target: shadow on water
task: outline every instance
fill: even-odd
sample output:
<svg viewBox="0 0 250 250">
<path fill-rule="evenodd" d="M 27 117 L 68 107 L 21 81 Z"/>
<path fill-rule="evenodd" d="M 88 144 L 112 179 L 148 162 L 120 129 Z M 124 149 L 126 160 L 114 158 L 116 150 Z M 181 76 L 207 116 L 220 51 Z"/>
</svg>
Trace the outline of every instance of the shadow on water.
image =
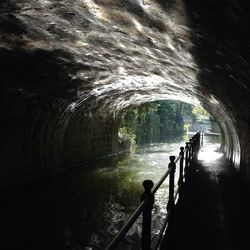
<svg viewBox="0 0 250 250">
<path fill-rule="evenodd" d="M 1 206 L 0 210 L 1 224 L 4 229 L 2 237 L 4 239 L 2 243 L 6 249 L 51 249 L 83 249 L 87 247 L 95 249 L 102 249 L 122 225 L 124 221 L 135 208 L 139 204 L 140 196 L 143 190 L 142 183 L 143 179 L 153 178 L 155 182 L 166 168 L 168 155 L 164 152 L 174 149 L 175 153 L 178 148 L 177 143 L 175 145 L 159 144 L 155 144 L 147 147 L 134 155 L 122 159 L 114 158 L 93 163 L 86 167 L 75 169 L 47 179 L 38 181 L 36 183 L 26 184 L 21 187 L 1 191 Z M 128 240 L 130 243 L 134 239 L 138 239 L 140 230 L 139 225 L 136 225 L 129 234 Z M 155 212 L 158 212 L 159 207 L 155 207 Z M 150 149 L 154 152 L 150 154 Z M 156 150 L 159 150 L 159 154 L 157 154 Z"/>
<path fill-rule="evenodd" d="M 168 158 L 171 154 L 178 155 L 179 147 L 183 145 L 183 141 L 179 140 L 171 143 L 157 143 L 138 148 L 135 154 L 122 159 L 116 158 L 102 160 L 81 168 L 71 170 L 35 183 L 26 184 L 21 187 L 1 191 L 0 219 L 3 230 L 1 245 L 8 249 L 103 249 L 122 226 L 125 220 L 139 204 L 140 196 L 143 191 L 142 184 L 143 180 L 151 179 L 156 183 L 167 168 L 169 162 Z M 166 211 L 166 203 L 168 195 L 167 182 L 156 194 L 156 203 L 153 210 L 153 234 L 157 234 L 164 215 Z M 130 231 L 120 249 L 137 249 L 140 236 L 140 218 Z"/>
</svg>

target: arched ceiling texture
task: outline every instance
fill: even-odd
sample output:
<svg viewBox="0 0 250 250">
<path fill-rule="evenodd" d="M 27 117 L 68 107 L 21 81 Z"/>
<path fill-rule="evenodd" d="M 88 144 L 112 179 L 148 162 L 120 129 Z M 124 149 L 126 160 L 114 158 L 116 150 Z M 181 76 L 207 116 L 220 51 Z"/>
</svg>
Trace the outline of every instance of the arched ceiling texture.
<svg viewBox="0 0 250 250">
<path fill-rule="evenodd" d="M 250 5 L 247 1 L 221 0 L 214 1 L 198 0 L 67 0 L 51 1 L 47 0 L 25 1 L 8 0 L 0 2 L 0 26 L 1 32 L 0 51 L 1 81 L 1 132 L 3 168 L 1 178 L 1 185 L 19 180 L 48 174 L 118 151 L 117 131 L 121 115 L 128 109 L 145 102 L 166 99 L 174 99 L 196 104 L 200 103 L 218 120 L 225 135 L 225 147 L 228 156 L 240 169 L 243 174 L 250 177 L 249 158 L 250 145 L 248 139 L 250 111 L 248 107 L 249 102 L 250 72 L 249 66 L 250 48 L 250 31 L 248 27 Z"/>
</svg>

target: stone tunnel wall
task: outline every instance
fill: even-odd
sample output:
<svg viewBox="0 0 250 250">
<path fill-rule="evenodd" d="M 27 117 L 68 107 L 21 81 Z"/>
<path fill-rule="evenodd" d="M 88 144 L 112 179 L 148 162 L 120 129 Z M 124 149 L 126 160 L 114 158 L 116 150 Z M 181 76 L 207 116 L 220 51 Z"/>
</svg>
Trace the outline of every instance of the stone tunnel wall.
<svg viewBox="0 0 250 250">
<path fill-rule="evenodd" d="M 90 117 L 82 110 L 76 111 L 69 110 L 65 104 L 65 100 L 61 100 L 50 104 L 51 106 L 46 107 L 33 106 L 33 113 L 30 104 L 31 99 L 25 104 L 20 105 L 20 99 L 16 99 L 10 106 L 9 104 L 1 107 L 8 110 L 5 114 L 1 128 L 2 133 L 1 140 L 2 144 L 1 157 L 2 166 L 1 171 L 1 187 L 7 186 L 17 183 L 43 176 L 47 176 L 66 169 L 82 165 L 94 160 L 119 152 L 118 137 L 118 123 L 111 117 L 96 114 Z"/>
<path fill-rule="evenodd" d="M 186 12 L 189 17 L 190 25 L 195 32 L 193 35 L 193 55 L 201 70 L 198 75 L 198 79 L 200 83 L 199 87 L 210 91 L 206 94 L 212 96 L 209 109 L 214 113 L 224 128 L 226 135 L 226 151 L 228 156 L 237 167 L 244 178 L 250 180 L 249 167 L 250 160 L 249 153 L 250 146 L 248 138 L 250 114 L 248 107 L 250 103 L 250 58 L 249 56 L 250 32 L 246 25 L 249 23 L 249 15 L 250 5 L 248 1 L 233 1 L 229 0 L 213 1 L 190 1 L 185 1 Z"/>
<path fill-rule="evenodd" d="M 111 114 L 99 111 L 94 97 L 88 102 L 78 104 L 77 90 L 71 85 L 76 86 L 79 82 L 72 80 L 65 68 L 64 62 L 60 58 L 65 55 L 60 51 L 52 51 L 48 52 L 40 49 L 31 51 L 23 48 L 15 49 L 0 48 L 1 88 L 1 164 L 0 181 L 1 187 L 50 174 L 100 158 L 119 151 L 118 144 L 118 122 Z"/>
</svg>

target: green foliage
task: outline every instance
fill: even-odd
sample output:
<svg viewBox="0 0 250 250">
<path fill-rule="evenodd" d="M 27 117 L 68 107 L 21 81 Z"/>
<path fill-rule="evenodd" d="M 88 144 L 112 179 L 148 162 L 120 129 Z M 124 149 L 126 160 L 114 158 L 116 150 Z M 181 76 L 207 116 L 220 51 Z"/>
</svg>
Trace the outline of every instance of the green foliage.
<svg viewBox="0 0 250 250">
<path fill-rule="evenodd" d="M 136 143 L 139 144 L 155 142 L 163 141 L 171 136 L 181 134 L 184 132 L 184 119 L 188 118 L 193 120 L 192 110 L 193 106 L 179 101 L 156 101 L 158 102 L 147 103 L 140 106 L 132 110 L 127 111 L 121 123 L 119 133 L 120 142 L 129 141 L 130 148 L 132 151 L 135 147 Z"/>
<path fill-rule="evenodd" d="M 165 141 L 170 137 L 185 134 L 185 137 L 188 137 L 189 128 L 193 123 L 203 121 L 212 118 L 208 112 L 201 107 L 195 106 L 178 101 L 155 101 L 157 102 L 147 103 L 128 111 L 127 112 L 121 122 L 119 134 L 120 145 L 123 145 L 122 148 L 130 148 L 130 151 L 134 151 L 137 144 L 141 144 L 154 142 Z M 186 141 L 189 138 L 185 138 Z"/>
<path fill-rule="evenodd" d="M 119 141 L 120 139 L 120 144 L 124 144 L 124 149 L 129 148 L 130 152 L 134 152 L 136 147 L 136 136 L 132 130 L 130 128 L 126 127 L 120 127 L 118 131 Z"/>
<path fill-rule="evenodd" d="M 197 121 L 207 120 L 211 118 L 211 115 L 203 108 L 199 106 L 195 106 L 194 108 L 193 106 L 192 113 L 194 117 L 194 120 Z"/>
<path fill-rule="evenodd" d="M 190 124 L 184 124 L 184 130 L 187 134 L 189 131 Z"/>
</svg>

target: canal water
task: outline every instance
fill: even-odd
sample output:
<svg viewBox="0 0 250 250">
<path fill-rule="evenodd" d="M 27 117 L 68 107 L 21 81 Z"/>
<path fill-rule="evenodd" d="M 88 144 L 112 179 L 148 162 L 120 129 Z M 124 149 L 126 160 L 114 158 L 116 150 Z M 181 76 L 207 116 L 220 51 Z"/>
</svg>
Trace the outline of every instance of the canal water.
<svg viewBox="0 0 250 250">
<path fill-rule="evenodd" d="M 140 196 L 143 192 L 142 183 L 145 179 L 151 179 L 155 184 L 167 169 L 170 155 L 178 156 L 180 146 L 184 145 L 183 138 L 178 138 L 167 143 L 155 143 L 138 147 L 133 155 L 120 158 L 112 158 L 96 162 L 86 166 L 78 168 L 38 182 L 9 190 L 1 191 L 1 203 L 0 214 L 2 233 L 5 249 L 24 249 L 28 250 L 45 249 L 62 249 L 77 250 L 104 249 L 109 242 L 121 227 L 126 219 L 140 203 Z M 156 194 L 155 203 L 153 210 L 153 233 L 156 237 L 159 232 L 160 226 L 165 215 L 168 196 L 168 182 L 166 182 Z M 140 235 L 141 218 L 139 218 L 122 243 L 120 249 L 138 249 L 138 239 Z"/>
</svg>

